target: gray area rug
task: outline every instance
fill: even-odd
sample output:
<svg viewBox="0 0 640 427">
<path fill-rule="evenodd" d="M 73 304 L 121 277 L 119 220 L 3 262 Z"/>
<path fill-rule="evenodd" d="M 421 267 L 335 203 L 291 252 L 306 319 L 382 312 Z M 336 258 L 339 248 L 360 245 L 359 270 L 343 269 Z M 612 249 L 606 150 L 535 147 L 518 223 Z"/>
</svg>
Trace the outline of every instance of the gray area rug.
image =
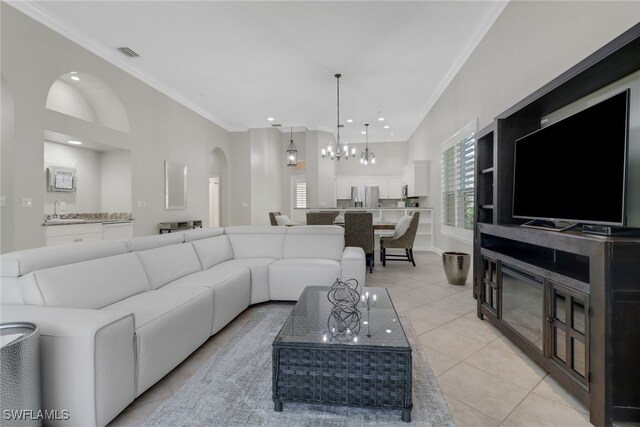
<svg viewBox="0 0 640 427">
<path fill-rule="evenodd" d="M 401 410 L 394 410 L 285 403 L 283 412 L 274 412 L 272 397 L 272 343 L 291 310 L 292 306 L 283 306 L 259 308 L 236 335 L 227 343 L 162 406 L 144 423 L 144 427 L 161 426 L 320 426 L 387 426 L 391 425 L 454 426 L 448 407 L 425 356 L 415 343 L 417 339 L 409 318 L 400 318 L 413 350 L 413 407 L 411 425 L 400 421 Z"/>
</svg>

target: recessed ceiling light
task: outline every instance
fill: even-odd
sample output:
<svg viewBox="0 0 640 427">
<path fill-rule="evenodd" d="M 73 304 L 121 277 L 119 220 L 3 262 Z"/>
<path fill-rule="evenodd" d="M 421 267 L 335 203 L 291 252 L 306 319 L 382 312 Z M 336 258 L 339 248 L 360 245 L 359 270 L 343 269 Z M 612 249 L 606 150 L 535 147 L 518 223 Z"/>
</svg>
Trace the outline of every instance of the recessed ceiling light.
<svg viewBox="0 0 640 427">
<path fill-rule="evenodd" d="M 390 133 L 391 136 L 394 136 L 394 133 Z"/>
<path fill-rule="evenodd" d="M 378 120 L 379 121 L 383 121 L 386 120 L 382 117 L 379 117 Z"/>
<path fill-rule="evenodd" d="M 389 127 L 389 125 L 385 125 L 384 128 L 384 129 L 388 129 Z"/>
<path fill-rule="evenodd" d="M 274 118 L 272 117 L 268 117 L 267 120 L 270 121 L 274 121 Z"/>
<path fill-rule="evenodd" d="M 68 143 L 74 145 L 82 145 L 82 142 L 81 141 L 73 140 L 69 140 Z"/>
<path fill-rule="evenodd" d="M 70 79 L 74 80 L 75 81 L 79 81 L 80 79 L 81 78 L 76 75 L 71 75 Z"/>
<path fill-rule="evenodd" d="M 351 119 L 347 119 L 348 124 L 349 123 L 352 123 L 354 121 Z"/>
</svg>

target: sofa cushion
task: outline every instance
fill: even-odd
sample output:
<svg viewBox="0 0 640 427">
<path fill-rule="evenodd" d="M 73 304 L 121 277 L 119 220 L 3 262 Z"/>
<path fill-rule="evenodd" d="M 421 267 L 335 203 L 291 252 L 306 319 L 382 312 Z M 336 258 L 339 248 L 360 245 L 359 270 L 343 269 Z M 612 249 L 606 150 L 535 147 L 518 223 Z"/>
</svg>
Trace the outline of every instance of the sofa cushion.
<svg viewBox="0 0 640 427">
<path fill-rule="evenodd" d="M 179 243 L 174 245 L 159 247 L 152 249 L 136 252 L 148 276 L 152 289 L 157 289 L 172 281 L 201 270 L 200 262 L 192 244 Z"/>
<path fill-rule="evenodd" d="M 39 270 L 24 277 L 34 279 L 24 282 L 24 286 L 29 288 L 36 287 L 25 291 L 25 302 L 29 304 L 94 309 L 98 309 L 150 289 L 146 274 L 135 254 L 129 253 Z"/>
<path fill-rule="evenodd" d="M 319 258 L 337 260 L 341 259 L 344 246 L 344 227 L 336 226 L 320 225 L 322 226 L 304 226 L 288 227 L 284 245 L 284 258 Z"/>
<path fill-rule="evenodd" d="M 224 234 L 224 228 L 218 227 L 212 227 L 210 228 L 201 228 L 189 230 L 184 232 L 184 241 L 189 242 L 206 238 L 219 236 Z"/>
<path fill-rule="evenodd" d="M 68 245 L 61 245 L 53 247 L 43 247 L 18 251 L 0 255 L 1 264 L 0 273 L 3 277 L 18 277 L 37 270 L 89 260 L 121 254 L 128 252 L 127 244 L 123 241 L 99 241 L 97 242 L 85 242 Z"/>
<path fill-rule="evenodd" d="M 228 236 L 224 235 L 222 235 L 215 237 L 211 237 L 191 242 L 195 250 L 199 259 L 202 269 L 205 270 L 219 263 L 233 259 L 234 255 Z"/>
<path fill-rule="evenodd" d="M 172 245 L 184 242 L 184 233 L 164 233 L 166 234 L 153 235 L 134 238 L 127 241 L 129 251 L 141 251 L 166 246 Z"/>
<path fill-rule="evenodd" d="M 231 260 L 217 265 L 205 271 L 199 272 L 177 280 L 167 285 L 166 288 L 177 289 L 188 287 L 198 287 L 205 286 L 213 290 L 213 318 L 211 334 L 215 333 L 248 307 L 251 297 L 251 279 L 250 270 L 242 265 L 234 264 Z"/>
<path fill-rule="evenodd" d="M 137 374 L 136 397 L 164 376 L 207 340 L 210 335 L 213 310 L 211 289 L 203 287 L 189 287 L 178 289 L 161 289 L 136 295 L 106 307 L 102 310 L 126 313 L 133 313 L 135 325 L 135 340 L 137 359 Z"/>
<path fill-rule="evenodd" d="M 285 259 L 276 261 L 269 266 L 269 278 L 270 300 L 289 300 L 296 301 L 306 286 L 316 285 L 325 286 L 331 286 L 340 275 L 340 262 L 326 259 L 297 258 L 299 259 Z"/>
<path fill-rule="evenodd" d="M 234 253 L 234 259 L 245 258 L 274 258 L 278 259 L 282 258 L 285 233 L 288 228 L 294 228 L 296 227 L 274 226 L 235 226 L 235 227 L 226 227 L 225 232 L 229 237 Z"/>
<path fill-rule="evenodd" d="M 244 258 L 242 259 L 235 259 L 225 262 L 226 264 L 240 268 L 247 268 L 250 270 L 251 290 L 251 299 L 250 304 L 254 304 L 267 301 L 269 300 L 269 265 L 276 261 L 276 259 L 270 258 Z"/>
</svg>

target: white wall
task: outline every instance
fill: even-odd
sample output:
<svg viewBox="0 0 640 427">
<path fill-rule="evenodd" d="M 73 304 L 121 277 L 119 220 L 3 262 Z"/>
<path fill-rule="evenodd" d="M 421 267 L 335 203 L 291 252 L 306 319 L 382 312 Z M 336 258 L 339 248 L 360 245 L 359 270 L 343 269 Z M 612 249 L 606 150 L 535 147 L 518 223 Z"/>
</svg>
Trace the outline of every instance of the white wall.
<svg viewBox="0 0 640 427">
<path fill-rule="evenodd" d="M 545 2 L 513 1 L 507 7 L 429 112 L 408 141 L 409 158 L 415 160 L 432 159 L 430 174 L 430 204 L 435 207 L 434 246 L 443 250 L 460 250 L 470 252 L 472 246 L 444 236 L 441 232 L 440 191 L 440 145 L 472 120 L 478 118 L 480 128 L 492 122 L 493 118 L 610 41 L 640 20 L 640 2 L 588 1 Z"/>
<path fill-rule="evenodd" d="M 251 224 L 270 225 L 268 211 L 282 211 L 282 170 L 287 167 L 284 162 L 284 153 L 281 149 L 281 131 L 272 128 L 250 129 L 251 192 Z"/>
<path fill-rule="evenodd" d="M 114 150 L 101 153 L 101 208 L 99 212 L 110 213 L 122 213 L 131 212 L 132 208 L 131 175 L 131 153 L 126 150 Z"/>
<path fill-rule="evenodd" d="M 15 192 L 14 169 L 15 156 L 14 153 L 14 100 L 10 89 L 5 81 L 4 76 L 0 76 L 1 119 L 0 126 L 0 170 L 2 173 L 0 181 L 0 194 L 4 199 L 6 206 L 0 206 L 0 254 L 11 250 L 14 246 L 14 240 L 15 232 L 14 221 L 15 210 L 13 207 L 16 201 Z"/>
<path fill-rule="evenodd" d="M 235 132 L 231 134 L 231 157 L 238 160 L 233 165 L 230 170 L 232 185 L 232 190 L 230 196 L 230 201 L 231 217 L 229 223 L 231 225 L 246 225 L 251 223 L 251 153 L 250 137 L 249 132 Z"/>
<path fill-rule="evenodd" d="M 53 214 L 55 199 L 65 203 L 65 213 L 94 213 L 101 212 L 102 194 L 102 161 L 100 152 L 88 149 L 45 141 L 43 145 L 44 149 L 44 171 L 51 166 L 62 166 L 76 169 L 76 192 L 49 192 L 45 190 L 44 214 Z M 46 186 L 46 175 L 43 173 L 43 185 Z"/>
<path fill-rule="evenodd" d="M 44 159 L 42 138 L 45 129 L 86 139 L 113 147 L 131 150 L 132 212 L 135 219 L 134 232 L 135 236 L 157 234 L 158 222 L 208 219 L 208 155 L 215 146 L 219 147 L 227 154 L 230 164 L 234 165 L 230 149 L 230 134 L 220 127 L 56 33 L 22 14 L 3 2 L 1 6 L 2 76 L 13 96 L 15 108 L 13 146 L 5 150 L 4 132 L 2 144 L 2 169 L 3 193 L 11 196 L 5 209 L 13 212 L 2 217 L 3 227 L 14 229 L 15 237 L 12 243 L 3 236 L 2 251 L 8 251 L 45 245 L 42 220 L 45 209 Z M 46 99 L 52 83 L 60 76 L 71 71 L 78 71 L 95 76 L 111 88 L 125 107 L 130 127 L 130 133 L 118 131 L 45 109 Z M 164 159 L 186 164 L 188 168 L 188 204 L 185 210 L 164 211 Z M 33 199 L 33 208 L 21 208 L 19 201 L 25 196 Z M 5 164 L 20 165 L 14 169 L 4 168 Z M 4 188 L 4 182 L 13 182 L 10 189 Z M 223 207 L 228 204 L 229 200 L 222 200 Z"/>
<path fill-rule="evenodd" d="M 356 157 L 343 162 L 343 161 L 338 162 L 336 166 L 336 176 L 365 176 L 388 175 L 401 175 L 404 167 L 408 164 L 408 143 L 405 141 L 401 142 L 383 142 L 369 143 L 369 150 L 375 152 L 376 164 L 369 163 L 367 166 L 360 164 L 360 155 L 365 149 L 365 144 L 350 144 L 349 148 L 356 148 Z"/>
</svg>

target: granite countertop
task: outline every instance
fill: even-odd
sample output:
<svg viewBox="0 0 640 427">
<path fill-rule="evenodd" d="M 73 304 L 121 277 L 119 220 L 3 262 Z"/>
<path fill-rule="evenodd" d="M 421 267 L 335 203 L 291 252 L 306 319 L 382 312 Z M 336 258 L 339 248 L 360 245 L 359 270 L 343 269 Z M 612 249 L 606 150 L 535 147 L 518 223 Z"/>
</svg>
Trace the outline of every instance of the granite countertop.
<svg viewBox="0 0 640 427">
<path fill-rule="evenodd" d="M 129 223 L 133 222 L 133 218 L 131 217 L 131 213 L 77 213 L 75 214 L 66 214 L 61 217 L 56 218 L 52 218 L 52 215 L 45 215 L 43 225 L 46 226 L 68 225 L 77 224 L 84 224 L 97 223 L 108 224 Z"/>
<path fill-rule="evenodd" d="M 47 220 L 42 224 L 45 226 L 69 225 L 76 224 L 85 224 L 96 223 L 109 224 L 126 223 L 130 223 L 134 221 L 133 219 L 93 219 L 89 220 L 79 219 L 58 219 L 54 220 Z"/>
<path fill-rule="evenodd" d="M 409 209 L 413 210 L 428 209 L 433 209 L 433 207 L 425 206 L 426 207 L 419 206 L 421 207 L 383 207 L 367 208 L 353 207 L 339 208 L 333 207 L 329 208 L 323 207 L 325 208 L 294 208 L 300 210 L 314 210 L 335 211 L 358 210 L 366 211 L 377 210 L 405 210 Z"/>
</svg>

